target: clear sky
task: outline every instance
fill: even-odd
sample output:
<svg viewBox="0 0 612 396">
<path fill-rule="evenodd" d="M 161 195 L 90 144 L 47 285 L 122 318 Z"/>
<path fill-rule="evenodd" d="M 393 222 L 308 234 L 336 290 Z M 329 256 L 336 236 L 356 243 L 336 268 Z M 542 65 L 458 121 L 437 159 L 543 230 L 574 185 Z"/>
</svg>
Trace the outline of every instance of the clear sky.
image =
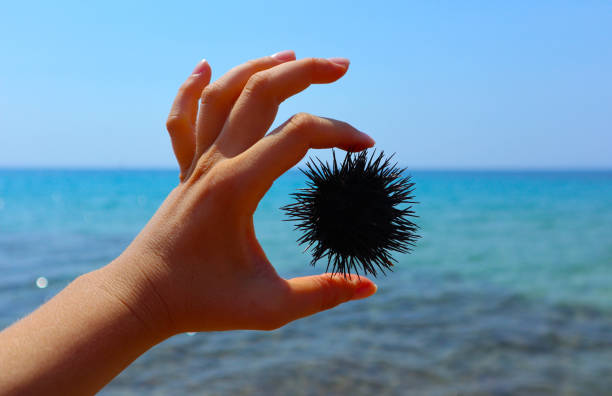
<svg viewBox="0 0 612 396">
<path fill-rule="evenodd" d="M 299 110 L 344 120 L 371 134 L 381 148 L 395 153 L 402 164 L 414 168 L 612 168 L 612 1 L 498 1 L 347 2 L 329 1 L 161 2 L 111 1 L 97 2 L 3 2 L 0 8 L 0 167 L 175 167 L 164 121 L 177 88 L 201 58 L 209 59 L 215 79 L 237 63 L 286 49 L 295 49 L 297 56 L 348 57 L 352 62 L 348 74 L 336 84 L 313 87 L 282 105 L 277 124 Z"/>
</svg>

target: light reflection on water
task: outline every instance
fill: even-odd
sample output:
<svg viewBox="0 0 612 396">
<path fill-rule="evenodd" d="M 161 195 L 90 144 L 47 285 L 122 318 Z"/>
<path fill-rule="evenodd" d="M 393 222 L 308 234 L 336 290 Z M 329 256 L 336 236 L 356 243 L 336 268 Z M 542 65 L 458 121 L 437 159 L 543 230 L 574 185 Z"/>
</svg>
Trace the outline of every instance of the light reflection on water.
<svg viewBox="0 0 612 396">
<path fill-rule="evenodd" d="M 147 352 L 106 388 L 101 394 L 167 394 L 171 393 L 297 395 L 344 394 L 510 395 L 609 394 L 612 382 L 612 240 L 608 235 L 612 221 L 612 173 L 432 173 L 424 172 L 416 174 L 419 223 L 423 237 L 413 255 L 401 257 L 395 273 L 377 280 L 380 289 L 376 295 L 294 323 L 271 333 L 244 331 L 240 332 L 181 334 Z M 170 172 L 22 172 L 0 171 L 0 196 L 4 205 L 0 216 L 0 325 L 6 326 L 52 296 L 77 275 L 103 265 L 121 252 L 173 186 L 176 175 Z M 278 208 L 288 202 L 288 194 L 303 183 L 300 175 L 296 173 L 281 178 L 259 206 L 256 216 L 256 232 L 268 256 L 283 276 L 298 276 L 320 272 L 308 266 L 309 258 L 295 242 L 296 236 Z M 43 276 L 48 282 L 44 289 L 37 285 Z"/>
</svg>

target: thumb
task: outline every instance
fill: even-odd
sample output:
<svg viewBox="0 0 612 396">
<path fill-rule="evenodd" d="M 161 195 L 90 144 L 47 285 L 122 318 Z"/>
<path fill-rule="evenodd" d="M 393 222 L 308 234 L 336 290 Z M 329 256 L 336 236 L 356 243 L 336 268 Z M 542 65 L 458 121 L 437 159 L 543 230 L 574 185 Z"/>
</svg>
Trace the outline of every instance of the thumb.
<svg viewBox="0 0 612 396">
<path fill-rule="evenodd" d="M 294 278 L 287 281 L 290 289 L 289 296 L 286 300 L 288 306 L 284 308 L 286 313 L 290 317 L 290 321 L 332 308 L 340 304 L 353 300 L 366 298 L 376 293 L 377 287 L 372 281 L 364 277 L 359 277 L 355 275 L 348 275 L 345 277 L 341 274 L 333 274 L 327 273 L 320 275 Z"/>
</svg>

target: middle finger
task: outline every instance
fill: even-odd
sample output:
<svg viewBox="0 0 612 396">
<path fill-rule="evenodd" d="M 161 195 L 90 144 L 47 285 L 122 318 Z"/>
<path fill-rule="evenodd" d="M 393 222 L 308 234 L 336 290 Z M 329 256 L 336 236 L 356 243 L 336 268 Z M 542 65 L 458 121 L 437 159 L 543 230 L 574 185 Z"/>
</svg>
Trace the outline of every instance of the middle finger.
<svg viewBox="0 0 612 396">
<path fill-rule="evenodd" d="M 196 151 L 194 164 L 198 162 L 199 157 L 206 151 L 215 140 L 221 130 L 234 103 L 250 77 L 255 73 L 295 59 L 294 51 L 283 51 L 273 55 L 249 61 L 232 69 L 213 83 L 207 86 L 202 93 L 196 128 Z"/>
<path fill-rule="evenodd" d="M 227 157 L 234 156 L 243 152 L 264 136 L 275 119 L 280 103 L 289 97 L 295 95 L 314 83 L 330 83 L 336 81 L 346 73 L 350 62 L 343 58 L 324 59 L 320 58 L 307 58 L 296 61 L 285 63 L 263 71 L 253 74 L 245 86 L 231 111 L 215 144 L 220 151 Z"/>
</svg>

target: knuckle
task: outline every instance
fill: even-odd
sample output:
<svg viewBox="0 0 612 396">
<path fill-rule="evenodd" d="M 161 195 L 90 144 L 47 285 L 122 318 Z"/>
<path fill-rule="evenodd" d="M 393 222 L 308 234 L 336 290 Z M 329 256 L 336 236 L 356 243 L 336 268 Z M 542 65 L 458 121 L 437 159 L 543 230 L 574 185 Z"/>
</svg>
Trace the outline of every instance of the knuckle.
<svg viewBox="0 0 612 396">
<path fill-rule="evenodd" d="M 295 145 L 299 145 L 304 153 L 305 154 L 310 145 L 310 135 L 317 122 L 316 116 L 306 113 L 297 113 L 289 119 L 287 127 L 284 131 L 287 138 Z"/>
<path fill-rule="evenodd" d="M 308 129 L 312 127 L 315 121 L 315 117 L 308 113 L 300 112 L 291 117 L 290 122 L 294 129 Z"/>
<path fill-rule="evenodd" d="M 206 185 L 211 178 L 209 173 L 222 160 L 216 151 L 209 149 L 200 156 L 199 158 L 195 159 L 189 171 L 189 181 L 193 184 L 202 184 L 206 186 L 204 189 L 207 193 L 211 189 Z M 217 178 L 219 176 L 214 176 L 213 180 Z M 204 178 L 207 182 L 201 182 Z"/>
<path fill-rule="evenodd" d="M 185 128 L 189 128 L 189 124 L 187 120 L 183 117 L 177 114 L 170 114 L 167 119 L 166 122 L 166 127 L 169 133 L 173 133 L 177 131 Z"/>
<path fill-rule="evenodd" d="M 259 59 L 252 59 L 246 62 L 245 61 L 244 67 L 246 70 L 254 72 L 258 70 L 261 66 L 260 63 L 261 63 Z"/>
<path fill-rule="evenodd" d="M 300 136 L 304 135 L 304 132 L 311 129 L 315 126 L 316 121 L 316 117 L 308 113 L 301 112 L 296 114 L 290 118 L 289 123 L 289 132 L 295 135 Z"/>
<path fill-rule="evenodd" d="M 249 78 L 247 83 L 244 88 L 243 92 L 249 95 L 260 95 L 266 92 L 267 88 L 269 84 L 269 79 L 267 73 L 259 72 L 254 74 Z"/>
<path fill-rule="evenodd" d="M 220 102 L 222 95 L 223 91 L 221 87 L 217 84 L 213 83 L 204 88 L 201 95 L 201 101 L 202 105 L 214 105 Z"/>
</svg>

